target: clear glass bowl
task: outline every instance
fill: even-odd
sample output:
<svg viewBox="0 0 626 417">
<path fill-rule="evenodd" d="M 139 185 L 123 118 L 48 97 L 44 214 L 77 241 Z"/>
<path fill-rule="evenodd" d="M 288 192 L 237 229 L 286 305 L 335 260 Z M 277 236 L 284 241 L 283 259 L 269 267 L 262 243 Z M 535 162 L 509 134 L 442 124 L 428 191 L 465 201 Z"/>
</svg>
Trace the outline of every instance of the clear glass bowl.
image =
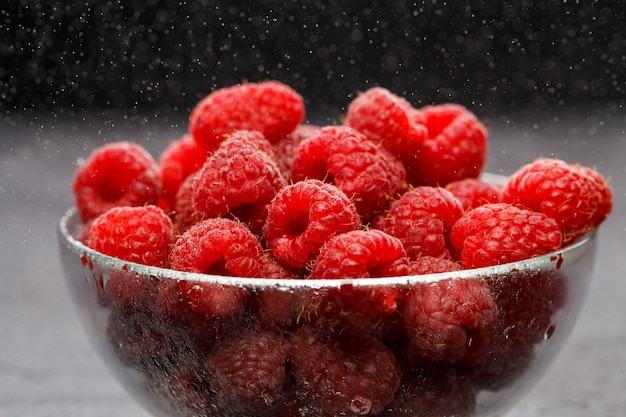
<svg viewBox="0 0 626 417">
<path fill-rule="evenodd" d="M 487 268 L 429 275 L 371 279 L 309 280 L 248 279 L 187 273 L 129 263 L 92 251 L 77 239 L 83 226 L 72 208 L 59 221 L 60 253 L 67 283 L 86 332 L 104 361 L 131 395 L 155 416 L 291 416 L 328 416 L 319 396 L 310 394 L 311 385 L 296 379 L 287 358 L 279 392 L 237 404 L 230 402 L 224 392 L 230 389 L 214 381 L 206 365 L 211 352 L 250 332 L 272 331 L 287 340 L 298 332 L 315 331 L 316 325 L 331 329 L 333 340 L 352 346 L 377 338 L 393 356 L 402 374 L 392 398 L 382 405 L 356 395 L 345 399 L 348 405 L 342 415 L 417 416 L 501 416 L 513 406 L 539 379 L 564 345 L 578 316 L 591 278 L 597 243 L 595 232 L 578 242 L 557 252 L 524 261 Z M 357 313 L 332 310 L 344 300 L 353 296 L 371 300 L 382 288 L 403 295 L 416 288 L 457 280 L 479 280 L 489 287 L 498 308 L 498 316 L 488 325 L 478 329 L 461 327 L 467 338 L 460 354 L 434 359 L 417 352 L 408 341 L 408 328 L 393 313 L 374 323 L 366 308 Z M 180 285 L 210 291 L 226 291 L 245 300 L 244 307 L 234 313 L 211 317 L 198 312 L 182 299 Z M 345 317 L 346 322 L 330 325 L 327 314 Z M 362 325 L 367 330 L 369 339 L 349 330 Z M 120 292 L 120 277 L 132 293 Z M 260 403 L 266 410 L 257 412 Z"/>
</svg>

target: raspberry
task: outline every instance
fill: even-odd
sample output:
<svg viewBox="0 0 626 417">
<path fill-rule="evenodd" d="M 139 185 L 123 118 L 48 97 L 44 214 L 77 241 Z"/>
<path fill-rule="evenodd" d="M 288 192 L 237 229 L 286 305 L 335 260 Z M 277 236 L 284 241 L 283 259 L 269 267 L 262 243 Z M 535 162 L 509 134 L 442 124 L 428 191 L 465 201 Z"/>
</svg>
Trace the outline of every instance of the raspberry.
<svg viewBox="0 0 626 417">
<path fill-rule="evenodd" d="M 325 415 L 346 416 L 377 415 L 394 399 L 394 394 L 400 385 L 401 371 L 393 355 L 383 343 L 376 337 L 364 335 L 342 338 L 303 326 L 296 333 L 294 341 L 294 351 L 292 359 L 293 371 L 300 386 L 309 393 L 312 405 L 320 409 Z"/>
<path fill-rule="evenodd" d="M 138 263 L 150 266 L 166 267 L 168 258 L 169 246 L 173 241 L 173 226 L 169 217 L 159 208 L 155 206 L 148 206 L 136 207 L 124 206 L 113 208 L 96 218 L 91 225 L 88 240 L 88 246 L 97 251 L 126 261 Z"/>
<path fill-rule="evenodd" d="M 447 184 L 445 188 L 453 194 L 462 204 L 464 212 L 484 204 L 491 203 L 498 203 L 502 202 L 502 193 L 505 185 L 489 183 L 476 178 L 467 178 L 459 180 L 453 181 Z"/>
<path fill-rule="evenodd" d="M 368 140 L 366 136 L 347 126 L 327 126 L 300 144 L 293 162 L 292 177 L 294 181 L 313 178 L 332 183 L 342 190 L 354 203 L 364 223 L 386 208 L 390 199 L 402 193 L 406 189 L 405 172 L 403 165 L 385 150 Z"/>
<path fill-rule="evenodd" d="M 209 373 L 209 384 L 224 408 L 234 415 L 272 415 L 273 409 L 283 396 L 283 388 L 286 378 L 286 364 L 289 354 L 290 345 L 282 336 L 269 332 L 251 332 L 224 342 L 211 351 L 207 360 Z"/>
<path fill-rule="evenodd" d="M 565 242 L 570 242 L 585 234 L 602 223 L 612 209 L 612 194 L 609 187 L 600 174 L 589 168 L 571 164 L 557 159 L 541 158 L 524 166 L 511 175 L 508 180 L 503 193 L 503 200 L 510 203 L 519 204 L 536 211 L 543 213 L 549 217 L 556 220 L 561 228 Z"/>
<path fill-rule="evenodd" d="M 214 218 L 201 221 L 195 224 L 176 240 L 170 256 L 171 267 L 176 270 L 187 272 L 244 277 L 261 277 L 263 249 L 255 235 L 244 225 L 233 220 L 222 218 Z"/>
<path fill-rule="evenodd" d="M 300 124 L 295 129 L 295 130 L 285 137 L 274 144 L 275 153 L 275 157 L 280 168 L 287 178 L 291 178 L 291 176 L 293 161 L 297 152 L 297 149 L 301 142 L 318 132 L 320 128 L 316 125 L 304 124 Z"/>
<path fill-rule="evenodd" d="M 465 353 L 469 338 L 466 329 L 475 329 L 487 326 L 497 318 L 498 310 L 489 288 L 484 282 L 477 279 L 464 279 L 457 278 L 442 280 L 430 283 L 421 283 L 414 286 L 409 292 L 402 305 L 401 312 L 408 327 L 407 331 L 411 346 L 416 349 L 418 355 L 430 361 L 454 361 L 460 359 Z"/>
<path fill-rule="evenodd" d="M 494 390 L 504 388 L 522 375 L 534 360 L 535 345 L 549 338 L 555 332 L 555 315 L 564 305 L 567 295 L 567 282 L 555 270 L 544 270 L 542 271 L 510 271 L 505 277 L 500 276 L 486 279 L 486 283 L 491 290 L 499 309 L 499 317 L 492 325 L 479 329 L 472 337 L 472 343 L 463 362 L 468 368 L 469 374 L 478 386 Z"/>
<path fill-rule="evenodd" d="M 246 226 L 233 220 L 222 218 L 213 218 L 197 222 L 178 238 L 171 252 L 170 260 L 172 269 L 181 271 L 220 275 L 246 277 L 261 277 L 263 269 L 262 261 L 263 251 L 259 241 Z M 210 316 L 226 316 L 231 315 L 241 310 L 248 293 L 242 288 L 234 286 L 220 286 L 213 284 L 189 281 L 179 281 L 179 286 L 183 294 L 189 297 L 191 306 L 194 311 Z"/>
<path fill-rule="evenodd" d="M 289 268 L 303 268 L 307 263 L 316 257 L 320 247 L 332 236 L 344 232 L 361 228 L 361 222 L 354 206 L 345 194 L 335 186 L 318 180 L 311 179 L 299 182 L 286 186 L 277 192 L 268 209 L 267 220 L 263 228 L 263 233 L 267 246 L 273 253 L 278 262 Z"/>
<path fill-rule="evenodd" d="M 163 178 L 163 182 L 162 199 L 163 197 L 171 208 L 175 205 L 175 198 L 180 186 L 189 175 L 199 170 L 202 166 L 207 158 L 207 151 L 193 139 L 192 135 L 184 135 L 183 137 L 170 143 L 161 154 L 158 162 Z"/>
<path fill-rule="evenodd" d="M 256 130 L 261 132 L 270 142 L 274 143 L 289 134 L 304 118 L 305 109 L 302 97 L 288 86 L 276 81 L 242 84 L 216 90 L 201 100 L 192 111 L 190 117 L 190 132 L 199 143 L 203 145 L 209 150 L 214 150 L 226 135 L 236 130 Z"/>
<path fill-rule="evenodd" d="M 227 138 L 207 160 L 200 171 L 195 183 L 192 198 L 196 217 L 200 219 L 230 215 L 247 224 L 255 233 L 259 233 L 267 215 L 267 205 L 279 189 L 287 184 L 276 163 L 264 150 L 270 151 L 271 147 L 258 131 L 237 131 Z"/>
<path fill-rule="evenodd" d="M 189 227 L 196 223 L 199 219 L 193 204 L 193 197 L 196 187 L 196 182 L 200 174 L 199 171 L 189 175 L 180 185 L 173 204 L 171 216 L 173 217 L 174 229 L 177 235 L 184 233 Z"/>
<path fill-rule="evenodd" d="M 374 87 L 358 95 L 348 106 L 345 124 L 361 132 L 374 142 L 380 144 L 391 152 L 395 156 L 411 165 L 419 152 L 423 142 L 427 139 L 428 133 L 423 115 L 406 100 L 381 87 Z"/>
<path fill-rule="evenodd" d="M 463 267 L 468 269 L 495 265 L 518 261 L 545 254 L 560 248 L 562 239 L 560 230 L 556 221 L 543 214 L 504 203 L 494 203 L 480 206 L 466 213 L 453 226 L 450 235 L 452 245 L 460 252 L 460 257 Z"/>
<path fill-rule="evenodd" d="M 461 203 L 449 192 L 443 188 L 426 186 L 422 186 L 410 190 L 404 193 L 401 198 L 393 202 L 389 210 L 375 219 L 372 223 L 372 227 L 386 232 L 400 239 L 410 259 L 416 259 L 424 255 L 429 256 L 449 258 L 450 254 L 447 248 L 448 234 L 453 225 L 463 214 Z"/>
<path fill-rule="evenodd" d="M 460 105 L 452 104 L 441 104 L 443 105 L 427 106 L 421 109 L 428 131 L 428 138 L 423 143 L 415 161 L 407 164 L 407 176 L 411 185 L 433 185 L 444 186 L 450 182 L 469 177 L 476 177 L 480 174 L 485 163 L 487 152 L 487 131 L 484 125 L 468 110 Z"/>
<path fill-rule="evenodd" d="M 329 239 L 322 248 L 314 263 L 310 278 L 360 278 L 402 276 L 408 273 L 408 258 L 400 240 L 379 230 L 371 229 L 369 230 L 356 230 L 339 234 Z"/>
<path fill-rule="evenodd" d="M 119 206 L 140 206 L 148 204 L 156 204 L 159 199 L 162 187 L 162 177 L 158 166 L 150 154 L 140 145 L 130 142 L 123 141 L 104 145 L 94 150 L 90 156 L 78 169 L 75 175 L 72 187 L 75 199 L 75 204 L 79 215 L 85 223 L 112 208 Z"/>
<path fill-rule="evenodd" d="M 408 275 L 417 275 L 432 274 L 457 271 L 462 269 L 461 265 L 451 259 L 443 258 L 437 258 L 430 256 L 422 256 L 409 262 L 408 271 Z"/>
</svg>

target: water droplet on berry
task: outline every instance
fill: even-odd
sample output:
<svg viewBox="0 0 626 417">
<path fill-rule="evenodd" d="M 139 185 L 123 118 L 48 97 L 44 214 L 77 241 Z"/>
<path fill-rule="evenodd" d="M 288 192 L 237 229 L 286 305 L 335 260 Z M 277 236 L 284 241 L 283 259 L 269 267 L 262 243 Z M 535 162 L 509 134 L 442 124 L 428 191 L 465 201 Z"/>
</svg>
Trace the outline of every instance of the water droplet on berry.
<svg viewBox="0 0 626 417">
<path fill-rule="evenodd" d="M 551 338 L 554 333 L 556 329 L 556 323 L 551 323 L 546 330 L 544 334 L 544 340 L 547 340 Z"/>
</svg>

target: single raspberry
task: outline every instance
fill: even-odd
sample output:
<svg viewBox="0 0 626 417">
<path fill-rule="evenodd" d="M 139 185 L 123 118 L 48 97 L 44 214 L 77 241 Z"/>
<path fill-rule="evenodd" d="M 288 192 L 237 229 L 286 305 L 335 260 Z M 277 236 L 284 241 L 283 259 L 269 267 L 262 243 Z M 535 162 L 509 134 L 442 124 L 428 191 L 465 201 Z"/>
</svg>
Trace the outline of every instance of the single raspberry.
<svg viewBox="0 0 626 417">
<path fill-rule="evenodd" d="M 277 192 L 268 209 L 267 221 L 263 228 L 263 235 L 267 246 L 279 262 L 288 268 L 300 269 L 316 257 L 320 247 L 332 236 L 344 232 L 361 228 L 361 222 L 355 207 L 344 193 L 335 186 L 318 180 L 311 179 L 288 185 Z"/>
<path fill-rule="evenodd" d="M 122 141 L 104 145 L 94 150 L 90 156 L 78 169 L 74 177 L 72 188 L 74 194 L 76 207 L 80 217 L 85 223 L 112 208 L 119 206 L 140 206 L 148 204 L 156 204 L 159 199 L 162 187 L 162 176 L 158 165 L 149 153 L 141 146 L 132 142 Z"/>
<path fill-rule="evenodd" d="M 171 251 L 170 259 L 171 267 L 176 270 L 188 272 L 244 277 L 261 277 L 263 249 L 256 236 L 243 224 L 233 220 L 222 218 L 213 218 L 198 222 L 177 239 Z"/>
<path fill-rule="evenodd" d="M 468 269 L 495 265 L 518 261 L 545 254 L 560 248 L 562 240 L 561 232 L 556 221 L 544 214 L 521 208 L 505 203 L 496 203 L 483 205 L 471 210 L 463 215 L 453 226 L 450 235 L 451 242 L 455 249 L 460 252 L 460 257 L 463 267 Z"/>
<path fill-rule="evenodd" d="M 385 209 L 391 199 L 403 193 L 407 187 L 405 179 L 406 174 L 403 165 L 386 151 L 369 140 L 361 133 L 347 126 L 329 126 L 323 128 L 299 145 L 292 167 L 292 177 L 294 181 L 312 178 L 332 183 L 342 190 L 354 203 L 364 223 Z"/>
<path fill-rule="evenodd" d="M 428 130 L 428 138 L 423 143 L 416 160 L 412 163 L 405 161 L 409 182 L 413 185 L 433 185 L 444 186 L 450 182 L 469 177 L 476 177 L 481 173 L 486 160 L 487 152 L 487 130 L 474 114 L 462 106 L 454 104 L 443 104 L 441 105 L 427 106 L 420 109 L 425 118 L 426 126 Z"/>
<path fill-rule="evenodd" d="M 533 362 L 537 345 L 549 339 L 558 328 L 555 316 L 564 305 L 568 294 L 567 282 L 557 271 L 548 269 L 529 271 L 512 271 L 503 276 L 490 277 L 485 280 L 493 295 L 499 310 L 499 317 L 492 325 L 480 329 L 472 335 L 472 343 L 463 362 L 467 367 L 468 374 L 478 387 L 494 390 L 502 389 L 521 377 Z"/>
<path fill-rule="evenodd" d="M 171 252 L 170 261 L 172 269 L 188 272 L 244 277 L 261 277 L 263 269 L 262 260 L 263 250 L 257 238 L 247 227 L 240 223 L 229 219 L 221 218 L 212 218 L 196 223 L 177 239 Z M 248 293 L 245 289 L 235 286 L 221 286 L 214 284 L 190 281 L 180 281 L 179 285 L 183 294 L 189 297 L 191 306 L 196 311 L 211 316 L 227 316 L 238 312 L 243 306 Z"/>
<path fill-rule="evenodd" d="M 287 135 L 292 131 L 304 120 L 305 108 L 302 97 L 290 87 L 277 81 L 269 81 L 258 83 L 247 83 L 219 89 L 214 91 L 200 101 L 191 112 L 189 130 L 196 140 L 210 150 L 215 149 L 227 134 L 240 129 L 260 131 L 270 142 L 274 143 Z"/>
<path fill-rule="evenodd" d="M 612 192 L 608 185 L 599 173 L 589 168 L 567 163 L 561 160 L 548 158 L 541 158 L 522 167 L 510 176 L 503 192 L 503 201 L 521 205 L 530 209 L 543 213 L 549 217 L 556 220 L 561 228 L 565 242 L 569 242 L 585 234 L 592 229 L 600 225 L 612 210 Z"/>
<path fill-rule="evenodd" d="M 392 203 L 389 210 L 377 217 L 372 223 L 372 227 L 386 232 L 400 239 L 410 259 L 416 259 L 422 256 L 429 256 L 449 258 L 450 254 L 447 247 L 449 232 L 453 225 L 464 213 L 460 201 L 448 191 L 440 187 L 420 186 L 407 191 L 397 200 Z"/>
<path fill-rule="evenodd" d="M 194 182 L 195 186 L 192 197 L 195 215 L 197 219 L 231 216 L 245 223 L 256 233 L 260 233 L 267 216 L 267 205 L 275 195 L 277 191 L 287 184 L 275 161 L 265 150 L 270 151 L 271 147 L 258 131 L 237 131 L 226 139 L 206 161 Z"/>
<path fill-rule="evenodd" d="M 408 258 L 400 240 L 380 230 L 371 229 L 367 230 L 356 230 L 342 233 L 330 238 L 322 248 L 314 263 L 310 278 L 362 278 L 400 276 L 406 275 L 408 271 Z"/>
<path fill-rule="evenodd" d="M 301 142 L 310 137 L 319 131 L 320 127 L 309 124 L 301 124 L 296 127 L 294 131 L 274 144 L 275 152 L 275 157 L 280 168 L 287 178 L 291 178 L 292 167 L 294 158 L 297 153 L 297 149 Z"/>
<path fill-rule="evenodd" d="M 161 154 L 158 162 L 162 174 L 163 180 L 162 198 L 164 198 L 170 207 L 174 207 L 176 195 L 181 185 L 189 175 L 199 170 L 207 159 L 207 150 L 202 146 L 197 143 L 191 135 L 184 135 L 181 138 L 170 143 Z"/>
<path fill-rule="evenodd" d="M 453 194 L 462 204 L 464 212 L 484 204 L 491 203 L 498 203 L 502 202 L 502 193 L 504 188 L 504 184 L 497 184 L 486 182 L 477 178 L 464 178 L 464 179 L 453 181 L 447 184 L 445 188 Z"/>
<path fill-rule="evenodd" d="M 410 345 L 416 350 L 413 354 L 429 361 L 446 361 L 450 362 L 460 359 L 464 354 L 470 339 L 466 329 L 475 329 L 487 326 L 497 318 L 498 309 L 489 287 L 483 281 L 476 279 L 462 279 L 457 278 L 442 280 L 430 283 L 424 283 L 416 284 L 409 292 L 402 304 L 401 313 L 407 326 Z"/>
<path fill-rule="evenodd" d="M 421 113 L 416 109 L 405 99 L 394 94 L 384 87 L 373 87 L 360 94 L 349 104 L 346 115 L 345 124 L 361 132 L 374 142 L 381 145 L 387 149 L 395 156 L 410 165 L 414 163 L 423 143 L 428 137 L 428 131 L 425 125 L 425 120 Z"/>
<path fill-rule="evenodd" d="M 375 415 L 381 412 L 393 400 L 394 395 L 400 384 L 401 371 L 393 355 L 380 339 L 372 336 L 363 335 L 343 338 L 335 334 L 329 334 L 303 326 L 297 332 L 294 339 L 294 352 L 292 358 L 293 371 L 297 381 L 304 391 L 308 391 L 311 405 L 327 415 L 356 416 Z"/>
<path fill-rule="evenodd" d="M 286 370 L 286 365 L 290 349 L 290 345 L 284 337 L 271 332 L 249 332 L 235 338 L 226 340 L 211 351 L 207 360 L 209 386 L 215 392 L 221 407 L 236 415 L 273 415 L 272 412 L 284 395 L 283 388 L 287 379 Z"/>
<path fill-rule="evenodd" d="M 148 206 L 134 207 L 126 206 L 113 208 L 96 218 L 91 225 L 88 240 L 88 246 L 97 251 L 126 261 L 139 263 L 150 266 L 166 267 L 168 263 L 169 246 L 173 241 L 173 226 L 169 217 L 159 207 L 149 205 Z"/>
<path fill-rule="evenodd" d="M 409 262 L 408 271 L 408 275 L 416 275 L 433 274 L 457 271 L 462 269 L 461 265 L 451 259 L 443 258 L 438 258 L 430 256 L 422 256 Z"/>
</svg>

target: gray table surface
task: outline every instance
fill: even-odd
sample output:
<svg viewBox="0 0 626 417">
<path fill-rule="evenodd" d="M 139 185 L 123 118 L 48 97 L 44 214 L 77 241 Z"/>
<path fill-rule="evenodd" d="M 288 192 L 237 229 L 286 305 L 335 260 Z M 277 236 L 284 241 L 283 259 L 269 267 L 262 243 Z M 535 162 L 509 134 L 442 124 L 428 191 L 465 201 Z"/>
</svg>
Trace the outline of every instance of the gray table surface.
<svg viewBox="0 0 626 417">
<path fill-rule="evenodd" d="M 148 415 L 124 392 L 96 355 L 81 328 L 65 288 L 56 246 L 56 222 L 71 202 L 69 187 L 78 160 L 100 143 L 122 139 L 136 140 L 155 153 L 161 152 L 168 140 L 175 139 L 186 130 L 185 118 L 64 115 L 8 117 L 0 120 L 0 298 L 0 417 L 116 417 L 144 417 Z M 545 376 L 519 405 L 509 412 L 508 417 L 569 416 L 618 417 L 626 413 L 626 176 L 626 119 L 623 108 L 613 106 L 606 109 L 581 110 L 556 116 L 546 114 L 530 116 L 521 114 L 503 115 L 487 120 L 491 127 L 489 171 L 505 174 L 539 156 L 554 156 L 596 167 L 612 180 L 615 203 L 614 212 L 601 228 L 598 258 L 589 295 L 582 314 L 566 347 Z"/>
</svg>

